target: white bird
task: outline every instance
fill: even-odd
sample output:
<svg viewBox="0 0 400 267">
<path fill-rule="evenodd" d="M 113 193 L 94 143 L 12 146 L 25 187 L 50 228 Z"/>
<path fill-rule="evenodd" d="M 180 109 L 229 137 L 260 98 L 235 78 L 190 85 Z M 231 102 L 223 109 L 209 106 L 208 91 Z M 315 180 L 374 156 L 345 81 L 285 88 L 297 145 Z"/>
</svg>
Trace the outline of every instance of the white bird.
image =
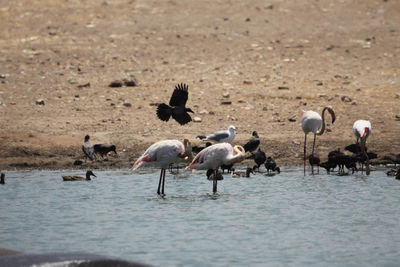
<svg viewBox="0 0 400 267">
<path fill-rule="evenodd" d="M 213 169 L 215 172 L 215 177 L 218 177 L 218 168 L 223 164 L 227 165 L 236 163 L 241 161 L 245 159 L 245 153 L 244 148 L 240 146 L 236 146 L 232 147 L 232 145 L 228 143 L 220 143 L 209 146 L 199 152 L 187 168 L 206 170 Z M 213 181 L 213 193 L 217 192 L 217 181 L 215 178 Z"/>
<path fill-rule="evenodd" d="M 357 120 L 353 125 L 353 132 L 356 137 L 356 141 L 358 145 L 360 140 L 361 140 L 360 147 L 361 145 L 361 152 L 366 158 L 366 174 L 368 175 L 370 174 L 369 159 L 368 155 L 365 148 L 367 137 L 371 134 L 372 130 L 371 124 L 369 121 L 365 120 Z"/>
<path fill-rule="evenodd" d="M 211 140 L 216 142 L 217 143 L 231 143 L 234 139 L 236 134 L 235 131 L 236 127 L 232 125 L 230 126 L 229 126 L 228 130 L 224 130 L 218 131 L 205 137 L 203 136 L 198 136 L 203 140 Z"/>
<path fill-rule="evenodd" d="M 165 140 L 157 142 L 151 145 L 143 154 L 134 164 L 131 169 L 133 171 L 142 166 L 147 166 L 147 165 L 160 167 L 161 169 L 159 183 L 157 193 L 164 195 L 165 175 L 166 170 L 171 164 L 181 162 L 187 158 L 191 159 L 191 147 L 190 142 L 185 138 L 183 143 L 177 140 Z M 161 184 L 162 182 L 162 188 L 160 192 Z"/>
<path fill-rule="evenodd" d="M 306 148 L 307 134 L 311 131 L 314 135 L 314 139 L 313 143 L 312 154 L 314 153 L 314 150 L 316 138 L 317 135 L 321 135 L 324 133 L 325 129 L 325 112 L 327 109 L 332 118 L 332 124 L 333 124 L 336 118 L 335 114 L 332 108 L 330 107 L 324 107 L 323 111 L 322 112 L 322 119 L 321 117 L 317 112 L 313 111 L 304 111 L 301 124 L 302 125 L 302 129 L 305 134 L 304 147 L 304 174 L 305 176 L 306 162 Z M 313 166 L 312 168 L 312 174 L 313 172 Z"/>
</svg>

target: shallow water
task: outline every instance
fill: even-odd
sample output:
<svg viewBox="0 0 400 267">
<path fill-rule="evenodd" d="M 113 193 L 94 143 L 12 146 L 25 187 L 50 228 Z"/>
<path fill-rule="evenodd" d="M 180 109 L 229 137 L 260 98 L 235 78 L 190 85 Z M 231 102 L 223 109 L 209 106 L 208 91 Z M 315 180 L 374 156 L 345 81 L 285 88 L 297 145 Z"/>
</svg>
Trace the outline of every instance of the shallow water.
<svg viewBox="0 0 400 267">
<path fill-rule="evenodd" d="M 159 174 L 157 170 L 146 169 L 134 174 L 127 171 L 93 171 L 98 177 L 88 182 L 62 182 L 61 175 L 82 175 L 82 171 L 35 171 L 6 173 L 6 185 L 0 186 L 0 246 L 28 253 L 81 252 L 101 254 L 158 266 L 264 266 L 268 265 L 369 266 L 398 265 L 400 256 L 400 181 L 386 175 L 383 171 L 373 171 L 369 177 L 360 174 L 345 176 L 328 175 L 324 174 L 303 177 L 302 168 L 284 167 L 281 174 L 270 177 L 258 174 L 250 178 L 232 178 L 226 174 L 224 180 L 218 182 L 218 194 L 211 194 L 212 182 L 207 180 L 203 171 L 188 175 L 182 173 L 177 176 L 167 173 L 165 189 L 166 197 L 156 195 Z"/>
</svg>

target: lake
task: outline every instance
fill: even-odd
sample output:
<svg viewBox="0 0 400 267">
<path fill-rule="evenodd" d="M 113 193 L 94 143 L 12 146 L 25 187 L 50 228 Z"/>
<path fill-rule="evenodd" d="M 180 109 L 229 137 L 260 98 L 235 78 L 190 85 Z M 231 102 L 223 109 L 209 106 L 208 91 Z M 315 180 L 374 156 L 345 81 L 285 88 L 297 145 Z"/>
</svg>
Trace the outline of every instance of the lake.
<svg viewBox="0 0 400 267">
<path fill-rule="evenodd" d="M 327 175 L 322 169 L 319 175 L 308 175 L 304 177 L 302 167 L 282 167 L 282 173 L 274 176 L 257 174 L 249 178 L 233 178 L 225 173 L 224 180 L 218 182 L 218 194 L 212 194 L 212 182 L 207 180 L 203 170 L 190 174 L 183 171 L 175 176 L 167 172 L 164 198 L 156 194 L 158 183 L 159 169 L 142 169 L 136 173 L 131 173 L 127 170 L 92 170 L 98 176 L 91 181 L 63 182 L 61 175 L 84 175 L 85 171 L 79 170 L 47 171 L 6 171 L 6 184 L 0 187 L 0 246 L 26 253 L 83 252 L 98 254 L 159 266 L 310 266 L 398 266 L 400 257 L 400 181 L 385 175 L 385 169 L 372 171 L 370 176 L 358 174 L 345 176 Z"/>
</svg>

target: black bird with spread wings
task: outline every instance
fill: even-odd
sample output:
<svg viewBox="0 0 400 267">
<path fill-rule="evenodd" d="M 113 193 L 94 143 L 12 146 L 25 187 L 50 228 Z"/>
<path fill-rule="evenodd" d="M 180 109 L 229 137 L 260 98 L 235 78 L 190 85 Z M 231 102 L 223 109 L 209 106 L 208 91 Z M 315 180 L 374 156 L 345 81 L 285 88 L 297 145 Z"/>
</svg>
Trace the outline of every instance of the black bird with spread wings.
<svg viewBox="0 0 400 267">
<path fill-rule="evenodd" d="M 170 100 L 169 105 L 163 103 L 158 105 L 157 111 L 157 115 L 160 120 L 167 121 L 169 120 L 171 116 L 180 124 L 182 125 L 186 124 L 192 120 L 188 112 L 194 113 L 190 108 L 186 108 L 185 106 L 188 99 L 188 86 L 185 84 L 178 84 L 175 88 Z"/>
</svg>

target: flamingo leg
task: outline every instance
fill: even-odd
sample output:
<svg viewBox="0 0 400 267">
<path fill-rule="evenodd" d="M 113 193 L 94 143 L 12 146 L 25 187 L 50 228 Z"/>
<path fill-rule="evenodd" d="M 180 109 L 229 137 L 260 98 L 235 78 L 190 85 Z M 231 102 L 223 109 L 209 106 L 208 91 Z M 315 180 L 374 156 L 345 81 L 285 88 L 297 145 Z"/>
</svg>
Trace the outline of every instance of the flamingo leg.
<svg viewBox="0 0 400 267">
<path fill-rule="evenodd" d="M 315 144 L 316 140 L 316 134 L 314 134 L 314 138 L 313 142 L 312 153 L 311 155 L 315 154 L 314 153 Z M 312 172 L 312 174 L 314 174 L 313 167 L 315 165 L 311 164 Z"/>
<path fill-rule="evenodd" d="M 164 195 L 164 189 L 165 181 L 166 169 L 163 169 L 163 174 L 162 185 L 162 189 L 161 194 Z"/>
<path fill-rule="evenodd" d="M 157 194 L 160 195 L 161 179 L 162 180 L 163 169 L 161 169 L 160 174 L 159 182 L 158 187 Z"/>
<path fill-rule="evenodd" d="M 304 177 L 306 173 L 306 143 L 307 137 L 306 139 L 307 135 L 308 134 L 305 134 L 304 145 Z"/>
<path fill-rule="evenodd" d="M 215 176 L 213 182 L 213 193 L 216 193 L 217 191 L 217 181 L 218 169 L 216 169 L 215 172 Z"/>
<path fill-rule="evenodd" d="M 361 139 L 361 146 L 362 152 L 366 158 L 366 175 L 369 175 L 370 174 L 369 159 L 367 152 L 366 154 L 365 146 L 366 142 L 366 138 L 362 138 L 364 139 Z"/>
</svg>

